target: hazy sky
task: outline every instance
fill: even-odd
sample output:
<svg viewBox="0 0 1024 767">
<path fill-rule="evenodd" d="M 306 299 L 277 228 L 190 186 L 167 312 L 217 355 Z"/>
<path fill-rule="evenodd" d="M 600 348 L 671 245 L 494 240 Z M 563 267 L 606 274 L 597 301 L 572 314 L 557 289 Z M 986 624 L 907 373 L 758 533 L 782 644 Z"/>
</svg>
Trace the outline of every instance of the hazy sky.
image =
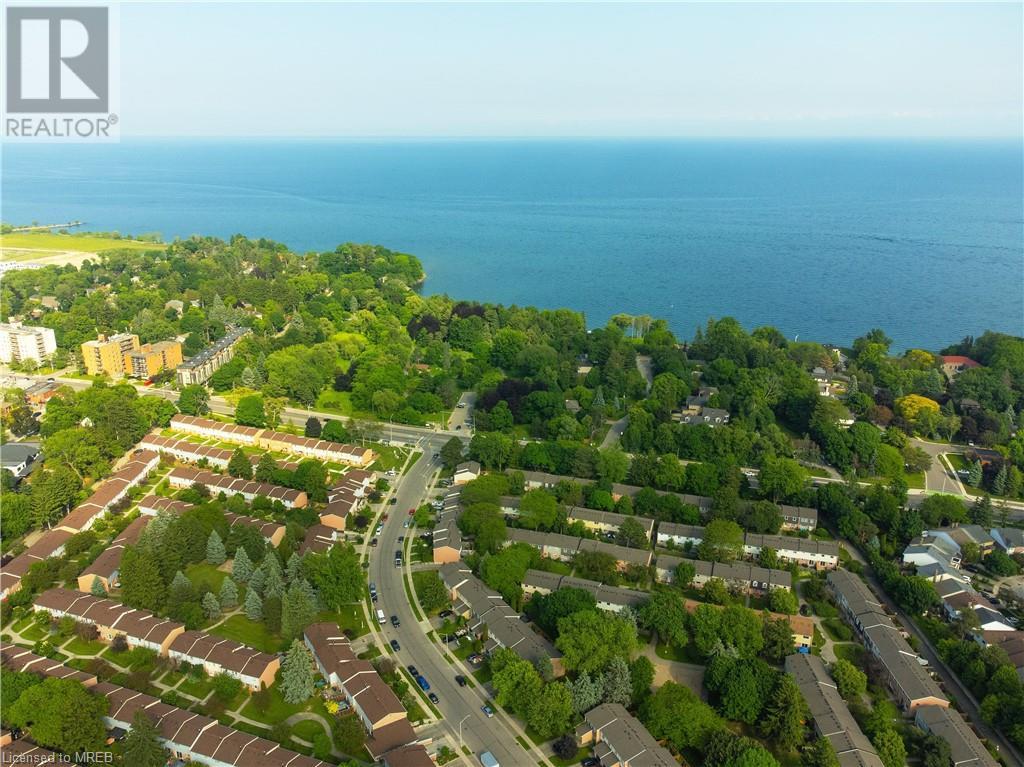
<svg viewBox="0 0 1024 767">
<path fill-rule="evenodd" d="M 125 4 L 121 6 L 121 135 L 475 136 L 1020 136 L 1022 121 L 1022 4 L 865 4 L 852 2 L 831 4 L 316 4 Z"/>
</svg>

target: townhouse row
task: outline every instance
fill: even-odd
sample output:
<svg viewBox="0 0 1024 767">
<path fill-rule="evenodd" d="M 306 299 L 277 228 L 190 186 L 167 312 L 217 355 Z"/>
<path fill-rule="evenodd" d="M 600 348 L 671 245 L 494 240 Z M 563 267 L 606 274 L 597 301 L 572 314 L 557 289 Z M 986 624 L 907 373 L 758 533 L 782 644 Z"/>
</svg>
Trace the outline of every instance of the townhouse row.
<svg viewBox="0 0 1024 767">
<path fill-rule="evenodd" d="M 407 711 L 397 696 L 369 661 L 358 658 L 349 641 L 334 623 L 317 623 L 307 627 L 304 632 L 304 642 L 310 651 L 319 672 L 332 687 L 339 689 L 370 735 L 365 746 L 374 759 L 388 761 L 388 754 L 394 754 L 391 763 L 413 766 L 419 761 L 427 765 L 431 764 L 422 740 L 418 739 L 408 718 Z"/>
<path fill-rule="evenodd" d="M 783 520 L 782 529 L 794 531 L 811 531 L 817 527 L 818 519 L 818 512 L 815 508 L 778 505 Z M 561 482 L 570 482 L 584 486 L 596 484 L 596 480 L 524 470 L 525 489 L 539 489 L 554 490 Z M 687 505 L 696 507 L 705 516 L 711 511 L 712 497 L 665 491 L 654 491 L 660 496 L 674 496 Z M 616 501 L 622 497 L 635 498 L 644 488 L 638 486 L 619 483 L 611 485 L 611 495 Z"/>
<path fill-rule="evenodd" d="M 169 705 L 150 695 L 106 682 L 99 682 L 95 676 L 80 672 L 16 647 L 6 647 L 1 658 L 4 668 L 47 676 L 76 679 L 94 694 L 108 700 L 109 707 L 104 719 L 106 726 L 130 730 L 137 712 L 143 711 L 155 725 L 166 748 L 171 751 L 175 759 L 219 767 L 330 767 L 330 763 L 288 750 L 275 742 L 230 728 L 209 717 Z"/>
<path fill-rule="evenodd" d="M 161 512 L 180 514 L 194 507 L 190 504 L 179 500 L 151 495 L 140 500 L 138 507 L 141 515 L 129 524 L 104 552 L 99 555 L 80 575 L 77 580 L 79 591 L 90 592 L 97 579 L 106 591 L 118 587 L 121 562 L 126 548 L 137 543 L 143 531 L 153 517 Z M 286 530 L 285 525 L 224 511 L 229 526 L 241 525 L 256 528 L 268 544 L 276 548 L 284 538 Z"/>
<path fill-rule="evenodd" d="M 235 451 L 200 444 L 183 439 L 162 436 L 156 430 L 145 436 L 139 444 L 143 447 L 184 462 L 193 463 L 204 461 L 209 465 L 221 469 L 226 469 Z M 276 463 L 279 468 L 293 471 L 298 467 L 298 463 L 284 460 L 276 459 Z M 254 454 L 246 456 L 253 466 L 258 464 L 261 456 Z"/>
<path fill-rule="evenodd" d="M 602 766 L 613 767 L 678 767 L 679 763 L 668 750 L 661 746 L 641 722 L 630 714 L 620 703 L 606 703 L 593 708 L 584 715 L 584 720 L 575 730 L 577 742 L 582 746 L 592 746 L 594 754 Z"/>
<path fill-rule="evenodd" d="M 55 618 L 69 617 L 78 622 L 94 625 L 103 641 L 109 643 L 119 636 L 124 638 L 129 647 L 142 647 L 178 662 L 200 666 L 210 675 L 227 674 L 239 680 L 249 689 L 253 691 L 272 684 L 281 662 L 278 657 L 241 644 L 233 640 L 210 636 L 196 631 L 186 631 L 184 624 L 157 616 L 146 610 L 132 608 L 113 600 L 62 588 L 53 588 L 37 596 L 34 603 L 36 609 L 45 611 Z"/>
<path fill-rule="evenodd" d="M 227 496 L 241 495 L 248 503 L 259 497 L 263 497 L 281 502 L 286 508 L 303 508 L 308 505 L 308 498 L 305 492 L 268 483 L 255 481 L 188 467 L 175 467 L 168 475 L 168 482 L 172 488 L 183 489 L 198 485 L 205 487 L 213 497 L 223 493 Z"/>
<path fill-rule="evenodd" d="M 757 557 L 763 549 L 773 549 L 781 561 L 819 570 L 837 568 L 839 561 L 839 545 L 835 541 L 821 540 L 791 536 L 745 533 L 743 545 L 743 555 L 751 557 Z M 661 522 L 658 526 L 656 539 L 657 545 L 681 548 L 694 548 L 700 545 L 704 539 L 706 527 L 667 522 Z"/>
<path fill-rule="evenodd" d="M 298 436 L 278 431 L 224 423 L 210 419 L 182 414 L 175 414 L 171 420 L 171 428 L 183 432 L 235 443 L 259 447 L 266 450 L 274 450 L 321 460 L 359 467 L 366 467 L 376 459 L 376 453 L 368 448 L 333 442 L 316 438 Z"/>
<path fill-rule="evenodd" d="M 159 465 L 160 457 L 157 453 L 146 450 L 136 450 L 131 453 L 127 462 L 106 480 L 83 502 L 58 522 L 25 551 L 0 568 L 0 598 L 5 598 L 20 588 L 21 580 L 32 565 L 47 558 L 61 556 L 67 541 L 75 534 L 90 529 L 97 519 L 128 496 L 131 489 L 142 484 Z"/>
<path fill-rule="evenodd" d="M 468 619 L 468 627 L 478 637 L 485 637 L 484 652 L 491 652 L 498 647 L 514 650 L 520 657 L 535 663 L 543 659 L 549 660 L 556 676 L 563 675 L 561 655 L 551 643 L 532 629 L 531 625 L 522 619 L 522 615 L 510 607 L 499 594 L 488 587 L 472 573 L 467 565 L 461 561 L 441 566 L 440 574 L 452 600 L 454 613 Z"/>
<path fill-rule="evenodd" d="M 835 751 L 841 767 L 885 767 L 874 747 L 859 726 L 820 657 L 809 654 L 797 653 L 785 657 L 785 670 L 794 680 L 807 704 L 817 736 L 828 740 Z"/>
</svg>

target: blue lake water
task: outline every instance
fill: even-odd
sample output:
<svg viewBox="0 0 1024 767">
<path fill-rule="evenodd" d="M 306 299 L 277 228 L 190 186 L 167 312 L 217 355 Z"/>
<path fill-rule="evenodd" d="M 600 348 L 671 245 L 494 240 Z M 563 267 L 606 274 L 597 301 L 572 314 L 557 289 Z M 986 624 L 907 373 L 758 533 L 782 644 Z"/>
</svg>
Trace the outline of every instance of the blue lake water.
<svg viewBox="0 0 1024 767">
<path fill-rule="evenodd" d="M 591 327 L 619 311 L 664 317 L 686 338 L 710 316 L 734 315 L 748 327 L 772 323 L 790 337 L 845 343 L 872 327 L 883 327 L 900 347 L 937 347 L 989 329 L 1021 334 L 1024 327 L 1024 189 L 1021 146 L 1003 142 L 514 141 L 127 141 L 114 145 L 5 145 L 1 180 L 4 222 L 84 220 L 88 229 L 184 236 L 192 234 L 268 236 L 300 251 L 331 249 L 341 241 L 374 242 L 421 257 L 429 276 L 424 290 L 472 299 L 583 310 Z"/>
</svg>

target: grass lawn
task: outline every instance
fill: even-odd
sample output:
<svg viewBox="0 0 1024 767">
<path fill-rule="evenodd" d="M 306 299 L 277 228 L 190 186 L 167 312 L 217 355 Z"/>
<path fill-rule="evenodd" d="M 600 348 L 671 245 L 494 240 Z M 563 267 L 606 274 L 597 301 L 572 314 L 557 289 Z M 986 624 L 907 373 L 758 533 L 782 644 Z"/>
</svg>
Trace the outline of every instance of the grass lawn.
<svg viewBox="0 0 1024 767">
<path fill-rule="evenodd" d="M 95 656 L 101 653 L 105 647 L 104 643 L 100 641 L 87 641 L 77 636 L 73 636 L 68 642 L 60 647 L 64 652 L 72 654 Z"/>
<path fill-rule="evenodd" d="M 46 637 L 49 635 L 48 627 L 33 624 L 29 626 L 21 632 L 21 636 L 28 641 L 37 641 Z"/>
<path fill-rule="evenodd" d="M 911 473 L 904 472 L 904 479 L 910 489 L 924 489 L 925 485 L 925 472 Z"/>
<path fill-rule="evenodd" d="M 164 245 L 133 240 L 77 234 L 57 234 L 46 232 L 17 232 L 8 234 L 0 235 L 0 248 L 10 248 L 83 251 L 94 253 L 114 249 L 147 250 L 164 250 Z M 30 260 L 40 254 L 30 254 L 18 260 Z M 5 255 L 5 261 L 10 258 Z"/>
<path fill-rule="evenodd" d="M 549 558 L 545 557 L 541 561 L 539 569 L 550 572 L 562 575 L 570 575 L 572 571 L 571 565 L 567 563 Z"/>
<path fill-rule="evenodd" d="M 581 763 L 583 759 L 590 755 L 590 749 L 586 747 L 581 747 L 573 757 L 566 759 L 553 755 L 548 757 L 551 763 L 557 767 L 570 767 Z"/>
<path fill-rule="evenodd" d="M 343 630 L 351 630 L 354 639 L 369 633 L 361 603 L 353 605 L 347 605 L 337 612 L 326 612 L 319 614 L 317 618 L 317 622 L 335 622 Z"/>
<path fill-rule="evenodd" d="M 222 623 L 207 630 L 209 633 L 235 640 L 268 653 L 277 653 L 281 648 L 282 640 L 270 633 L 264 624 L 252 621 L 240 613 L 231 616 Z"/>
<path fill-rule="evenodd" d="M 844 659 L 852 663 L 859 668 L 864 669 L 864 659 L 865 651 L 864 647 L 857 643 L 834 644 L 833 649 L 837 658 Z"/>
<path fill-rule="evenodd" d="M 945 453 L 942 457 L 947 461 L 954 471 L 965 470 L 969 470 L 970 467 L 964 455 L 957 453 Z"/>
<path fill-rule="evenodd" d="M 472 672 L 472 676 L 482 685 L 485 685 L 491 681 L 493 675 L 489 663 L 483 663 L 481 667 Z"/>
<path fill-rule="evenodd" d="M 188 677 L 180 685 L 177 690 L 182 693 L 193 697 L 199 700 L 204 700 L 209 694 L 212 689 L 212 680 L 206 677 L 199 679 Z"/>
<path fill-rule="evenodd" d="M 303 720 L 295 723 L 292 727 L 292 736 L 310 742 L 319 734 L 324 734 L 324 728 L 318 721 L 308 720 Z"/>
<path fill-rule="evenodd" d="M 402 448 L 385 445 L 378 443 L 368 443 L 366 446 L 375 451 L 378 455 L 377 459 L 371 464 L 371 468 L 378 471 L 385 471 L 393 469 L 398 470 L 405 461 L 406 455 L 406 451 Z"/>
<path fill-rule="evenodd" d="M 322 698 L 313 697 L 300 704 L 290 704 L 284 701 L 279 689 L 279 685 L 275 682 L 269 689 L 268 704 L 264 712 L 259 711 L 251 699 L 241 710 L 240 715 L 271 726 L 298 712 L 309 711 L 319 714 L 329 719 L 330 715 L 325 710 Z"/>
<path fill-rule="evenodd" d="M 206 589 L 212 591 L 215 595 L 219 593 L 221 585 L 228 574 L 222 571 L 217 570 L 216 566 L 205 562 L 188 565 L 184 573 L 192 582 L 199 591 Z"/>
<path fill-rule="evenodd" d="M 689 642 L 685 647 L 680 648 L 663 643 L 658 643 L 656 647 L 656 653 L 659 658 L 675 662 L 703 664 L 706 660 L 699 656 L 694 645 Z"/>
<path fill-rule="evenodd" d="M 843 623 L 837 618 L 831 618 L 821 621 L 824 627 L 826 632 L 831 639 L 836 642 L 850 642 L 853 638 L 852 630 Z"/>
<path fill-rule="evenodd" d="M 176 687 L 186 676 L 179 671 L 171 670 L 168 671 L 161 677 L 156 680 L 169 687 Z"/>
</svg>

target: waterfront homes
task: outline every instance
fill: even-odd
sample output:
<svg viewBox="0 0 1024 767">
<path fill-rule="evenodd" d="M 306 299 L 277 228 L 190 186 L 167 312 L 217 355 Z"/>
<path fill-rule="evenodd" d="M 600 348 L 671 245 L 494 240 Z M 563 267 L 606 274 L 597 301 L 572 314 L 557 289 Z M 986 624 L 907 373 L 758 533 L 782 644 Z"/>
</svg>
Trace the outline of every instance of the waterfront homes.
<svg viewBox="0 0 1024 767">
<path fill-rule="evenodd" d="M 0 598 L 4 598 L 20 588 L 21 579 L 28 571 L 33 564 L 55 556 L 60 556 L 63 552 L 64 546 L 74 533 L 64 529 L 54 529 L 45 533 L 32 545 L 5 565 L 0 570 Z"/>
<path fill-rule="evenodd" d="M 146 450 L 137 450 L 127 463 L 99 486 L 86 501 L 78 506 L 56 524 L 55 528 L 64 529 L 74 533 L 89 529 L 95 521 L 113 506 L 127 497 L 131 489 L 142 483 L 159 464 L 160 458 L 157 453 Z"/>
<path fill-rule="evenodd" d="M 601 584 L 595 581 L 532 569 L 525 573 L 522 585 L 524 593 L 528 596 L 538 593 L 547 594 L 562 588 L 576 588 L 586 591 L 594 596 L 599 608 L 613 612 L 618 612 L 627 607 L 635 608 L 647 601 L 650 593 Z"/>
<path fill-rule="evenodd" d="M 583 723 L 578 726 L 575 733 L 578 741 L 582 746 L 592 746 L 601 764 L 611 767 L 678 767 L 678 763 L 669 751 L 660 745 L 647 729 L 619 703 L 606 703 L 593 708 L 585 714 Z"/>
<path fill-rule="evenodd" d="M 932 734 L 946 742 L 950 748 L 950 758 L 952 767 L 998 767 L 998 763 L 991 755 L 969 725 L 957 710 L 932 706 L 919 708 L 915 717 L 915 723 L 923 730 Z"/>
<path fill-rule="evenodd" d="M 120 565 L 125 548 L 136 543 L 150 520 L 150 516 L 140 515 L 127 526 L 118 536 L 79 576 L 77 580 L 78 589 L 83 592 L 90 592 L 94 583 L 98 580 L 106 592 L 120 583 L 118 578 Z"/>
<path fill-rule="evenodd" d="M 357 467 L 367 467 L 376 457 L 375 452 L 367 448 L 308 437 L 294 435 L 277 431 L 224 423 L 210 419 L 178 413 L 171 418 L 171 428 L 182 432 L 239 444 L 254 446 L 267 450 L 273 450 L 329 462 L 334 462 Z"/>
<path fill-rule="evenodd" d="M 123 636 L 130 647 L 142 646 L 166 657 L 170 644 L 185 630 L 183 624 L 158 617 L 149 611 L 131 608 L 116 601 L 62 588 L 53 588 L 37 596 L 34 602 L 36 609 L 44 610 L 57 618 L 68 616 L 79 622 L 95 625 L 104 641 L 110 642 L 117 636 Z"/>
<path fill-rule="evenodd" d="M 457 465 L 453 474 L 453 483 L 457 485 L 466 483 L 478 478 L 481 472 L 481 465 L 475 461 L 467 461 Z"/>
<path fill-rule="evenodd" d="M 406 710 L 397 696 L 368 661 L 358 658 L 349 641 L 334 623 L 317 623 L 307 627 L 304 632 L 304 640 L 312 655 L 319 672 L 331 686 L 340 689 L 370 735 L 365 747 L 376 760 L 384 759 L 396 765 L 415 764 L 427 756 L 424 747 L 416 743 L 417 737 L 408 719 Z"/>
<path fill-rule="evenodd" d="M 328 763 L 285 749 L 277 743 L 232 729 L 206 716 L 166 704 L 153 696 L 106 682 L 97 682 L 96 678 L 16 648 L 5 648 L 2 659 L 5 667 L 19 671 L 29 671 L 59 678 L 70 678 L 79 680 L 95 694 L 106 699 L 110 703 L 104 719 L 106 726 L 130 729 L 136 712 L 144 711 L 157 728 L 164 746 L 171 751 L 175 759 L 223 767 L 331 767 Z"/>
<path fill-rule="evenodd" d="M 432 537 L 433 560 L 434 564 L 449 564 L 458 562 L 462 558 L 463 546 L 462 535 L 457 523 L 461 511 L 459 491 L 447 493 L 444 499 L 442 508 L 438 511 Z"/>
<path fill-rule="evenodd" d="M 223 492 L 228 496 L 241 495 L 250 502 L 258 496 L 280 501 L 286 508 L 304 508 L 308 503 L 307 493 L 301 491 L 261 482 L 212 473 L 208 471 L 183 467 L 179 467 L 172 470 L 168 476 L 168 480 L 171 486 L 179 489 L 190 487 L 196 484 L 203 486 L 214 496 Z"/>
<path fill-rule="evenodd" d="M 177 636 L 169 646 L 168 655 L 173 661 L 202 666 L 208 675 L 226 674 L 239 680 L 251 691 L 259 690 L 261 686 L 271 687 L 281 663 L 278 657 L 241 644 L 234 640 L 211 635 L 197 631 L 186 631 Z"/>
<path fill-rule="evenodd" d="M 883 767 L 883 763 L 871 743 L 861 730 L 820 658 L 811 654 L 797 653 L 785 657 L 785 669 L 793 678 L 800 690 L 811 714 L 817 735 L 828 740 L 833 747 L 839 760 L 840 767 Z"/>
<path fill-rule="evenodd" d="M 556 676 L 561 674 L 561 656 L 551 643 L 532 630 L 531 626 L 494 591 L 486 586 L 461 562 L 441 566 L 440 573 L 453 601 L 453 610 L 469 619 L 469 627 L 478 636 L 486 633 L 485 651 L 489 652 L 498 647 L 510 648 L 523 658 L 532 662 L 545 658 L 550 659 Z"/>
<path fill-rule="evenodd" d="M 849 571 L 837 570 L 827 575 L 827 584 L 845 619 L 857 630 L 891 692 L 904 710 L 912 712 L 921 706 L 948 706 L 949 702 L 921 663 L 895 623 L 884 611 L 881 604 L 860 579 Z"/>
</svg>

